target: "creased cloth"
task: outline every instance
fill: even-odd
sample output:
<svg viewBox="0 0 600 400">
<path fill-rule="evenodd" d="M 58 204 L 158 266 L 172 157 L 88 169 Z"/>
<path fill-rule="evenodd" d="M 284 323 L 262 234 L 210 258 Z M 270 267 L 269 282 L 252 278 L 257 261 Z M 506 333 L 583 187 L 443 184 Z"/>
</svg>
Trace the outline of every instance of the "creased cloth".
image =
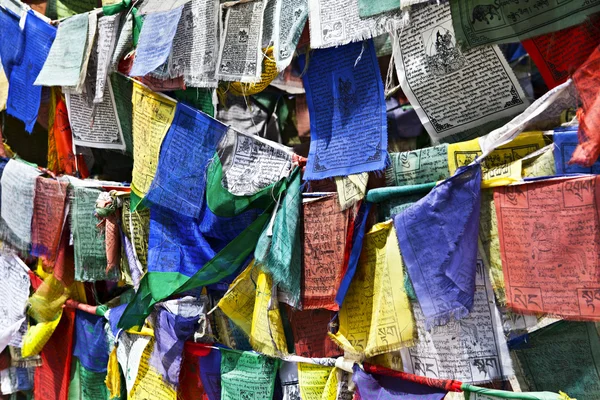
<svg viewBox="0 0 600 400">
<path fill-rule="evenodd" d="M 185 342 L 183 363 L 180 378 L 180 385 L 179 394 L 182 400 L 221 400 L 221 384 L 220 373 L 221 355 L 219 350 L 212 349 L 206 344 L 189 342 Z"/>
<path fill-rule="evenodd" d="M 9 79 L 10 84 L 7 102 L 7 112 L 25 123 L 25 130 L 31 133 L 37 119 L 41 100 L 42 88 L 33 84 L 43 66 L 56 34 L 56 28 L 35 15 L 34 11 L 28 10 L 22 36 L 23 40 L 22 59 L 12 69 Z"/>
<path fill-rule="evenodd" d="M 96 226 L 99 221 L 94 215 L 96 203 L 100 190 L 92 188 L 80 187 L 74 187 L 73 192 L 73 199 L 71 207 L 71 228 L 73 235 L 75 266 L 75 279 L 79 281 L 118 280 L 119 276 L 119 272 L 118 268 L 114 268 L 107 272 L 106 270 L 107 262 L 105 240 L 105 234 Z"/>
<path fill-rule="evenodd" d="M 290 305 L 298 307 L 300 303 L 301 285 L 301 256 L 300 211 L 302 204 L 301 181 L 300 172 L 297 168 L 290 178 L 291 181 L 273 221 L 262 233 L 259 239 L 254 253 L 256 262 L 269 272 L 273 279 L 273 283 L 280 286 L 291 298 Z"/>
<path fill-rule="evenodd" d="M 310 67 L 303 78 L 310 118 L 310 129 L 311 137 L 309 154 L 304 180 L 314 180 L 380 170 L 386 166 L 387 154 L 387 124 L 384 91 L 374 46 L 372 40 L 327 49 L 315 50 L 310 58 Z M 306 56 L 300 56 L 300 63 L 302 70 L 306 63 Z M 361 149 L 358 152 L 351 149 Z"/>
<path fill-rule="evenodd" d="M 53 264 L 58 253 L 59 243 L 65 219 L 65 209 L 67 198 L 68 182 L 63 180 L 50 179 L 39 177 L 36 180 L 34 203 L 34 208 L 32 224 L 32 245 L 31 254 L 38 257 L 42 257 L 47 260 L 50 264 Z"/>
<path fill-rule="evenodd" d="M 369 374 L 360 369 L 359 365 L 355 365 L 353 369 L 353 380 L 362 399 L 385 399 L 387 398 L 401 400 L 441 400 L 449 393 L 445 390 L 431 387 L 410 381 L 386 376 L 377 376 Z"/>
<path fill-rule="evenodd" d="M 179 102 L 176 106 L 175 116 L 161 147 L 157 171 L 146 197 L 146 201 L 152 205 L 158 205 L 189 217 L 198 218 L 204 201 L 206 184 L 206 170 L 215 153 L 218 144 L 228 129 L 225 125 L 201 112 Z"/>
<path fill-rule="evenodd" d="M 23 250 L 27 250 L 31 242 L 31 233 L 32 221 L 34 210 L 34 201 L 36 178 L 41 174 L 37 169 L 23 162 L 16 160 L 10 160 L 4 169 L 0 182 L 2 189 L 1 197 L 2 203 L 2 208 L 0 212 L 2 219 L 8 228 L 16 237 L 19 243 L 25 246 L 16 246 Z"/>
<path fill-rule="evenodd" d="M 477 262 L 477 246 L 479 223 L 481 177 L 481 166 L 477 163 L 470 166 L 459 168 L 454 175 L 438 185 L 426 196 L 399 214 L 394 219 L 401 251 L 418 299 L 426 319 L 426 326 L 428 330 L 434 325 L 445 325 L 452 317 L 459 319 L 467 315 L 473 306 L 475 289 L 475 274 Z"/>
<path fill-rule="evenodd" d="M 597 87 L 600 87 L 600 46 L 598 46 L 585 63 L 577 70 L 573 76 L 574 83 L 582 102 L 582 108 L 578 111 L 579 129 L 579 145 L 575 150 L 571 159 L 570 163 L 576 163 L 589 167 L 595 163 L 600 154 L 600 92 Z"/>
<path fill-rule="evenodd" d="M 75 334 L 73 355 L 77 357 L 83 366 L 88 370 L 99 373 L 106 373 L 109 355 L 108 343 L 105 335 L 104 328 L 105 321 L 103 317 L 91 314 L 80 310 L 76 310 L 75 323 Z"/>
</svg>

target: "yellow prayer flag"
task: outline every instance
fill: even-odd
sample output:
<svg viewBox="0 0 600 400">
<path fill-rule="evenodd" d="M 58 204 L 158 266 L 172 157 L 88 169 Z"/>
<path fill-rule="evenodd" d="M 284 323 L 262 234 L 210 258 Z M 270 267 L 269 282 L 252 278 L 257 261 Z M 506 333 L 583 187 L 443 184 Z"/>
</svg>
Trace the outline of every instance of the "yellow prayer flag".
<svg viewBox="0 0 600 400">
<path fill-rule="evenodd" d="M 340 328 L 336 334 L 331 336 L 334 341 L 348 353 L 371 357 L 379 354 L 391 352 L 413 345 L 416 333 L 412 311 L 404 286 L 404 268 L 392 220 L 375 225 L 365 236 L 363 248 L 356 273 L 339 313 Z"/>
<path fill-rule="evenodd" d="M 228 291 L 219 302 L 218 305 L 225 315 L 233 321 L 250 339 L 250 344 L 255 351 L 271 356 L 288 353 L 283 326 L 277 300 L 273 295 L 272 288 L 272 278 L 266 273 L 254 267 L 253 261 L 236 279 L 230 286 Z"/>
<path fill-rule="evenodd" d="M 121 389 L 121 381 L 117 356 L 116 350 L 118 349 L 114 346 L 110 354 L 107 366 L 107 374 L 105 379 L 105 383 L 109 391 L 110 398 L 114 398 L 119 397 Z"/>
<path fill-rule="evenodd" d="M 143 197 L 149 189 L 156 172 L 161 145 L 174 117 L 176 103 L 136 82 L 134 82 L 132 95 L 133 111 L 132 121 L 134 166 L 133 168 L 131 188 L 139 197 Z"/>
<path fill-rule="evenodd" d="M 59 323 L 62 316 L 62 308 L 54 320 L 43 322 L 39 322 L 35 325 L 29 326 L 23 340 L 21 352 L 22 357 L 30 357 L 39 354 L 54 332 Z"/>
<path fill-rule="evenodd" d="M 482 187 L 487 188 L 507 185 L 517 181 L 521 180 L 522 164 L 520 160 L 526 156 L 544 147 L 545 142 L 541 131 L 530 132 L 522 133 L 509 143 L 499 147 L 490 153 L 482 162 Z M 450 144 L 448 148 L 448 164 L 450 173 L 453 174 L 459 167 L 468 165 L 482 154 L 478 138 L 472 140 L 458 143 Z"/>
<path fill-rule="evenodd" d="M 298 375 L 300 395 L 303 400 L 330 400 L 329 393 L 325 391 L 326 387 L 329 382 L 331 374 L 336 372 L 334 366 L 326 366 L 304 363 L 298 363 Z M 336 389 L 337 394 L 337 379 L 335 379 Z M 328 391 L 330 390 L 332 382 L 331 381 Z"/>
</svg>

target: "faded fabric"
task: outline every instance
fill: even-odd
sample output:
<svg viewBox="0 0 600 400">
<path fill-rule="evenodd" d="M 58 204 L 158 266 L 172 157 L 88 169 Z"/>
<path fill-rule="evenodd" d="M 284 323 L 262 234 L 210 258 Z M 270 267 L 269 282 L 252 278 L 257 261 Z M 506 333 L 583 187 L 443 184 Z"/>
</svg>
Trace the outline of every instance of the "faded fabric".
<svg viewBox="0 0 600 400">
<path fill-rule="evenodd" d="M 328 335 L 329 329 L 329 323 L 335 318 L 335 313 L 331 311 L 322 309 L 314 309 L 316 310 L 289 311 L 288 313 L 293 334 L 295 353 L 300 356 L 311 358 L 336 357 L 343 354 L 343 350 L 338 348 Z"/>
<path fill-rule="evenodd" d="M 108 343 L 105 334 L 104 329 L 105 321 L 103 317 L 91 314 L 80 310 L 76 310 L 75 323 L 75 334 L 73 355 L 77 357 L 84 368 L 90 371 L 98 373 L 106 373 L 109 355 Z"/>
<path fill-rule="evenodd" d="M 9 76 L 10 83 L 7 102 L 7 113 L 25 122 L 25 129 L 31 133 L 37 119 L 40 105 L 42 88 L 33 84 L 43 66 L 56 34 L 56 28 L 38 17 L 33 11 L 28 10 L 23 31 L 23 40 L 22 57 L 19 63 L 14 66 Z"/>
<path fill-rule="evenodd" d="M 107 273 L 106 268 L 107 264 L 105 240 L 105 234 L 96 226 L 99 221 L 94 215 L 96 202 L 101 190 L 96 189 L 76 186 L 73 190 L 73 199 L 71 207 L 71 224 L 73 236 L 75 264 L 75 279 L 81 281 L 118 280 L 119 269 L 113 268 Z"/>
<path fill-rule="evenodd" d="M 16 160 L 10 160 L 4 169 L 0 181 L 2 188 L 1 198 L 2 202 L 1 216 L 6 226 L 16 237 L 18 243 L 12 243 L 22 250 L 27 250 L 31 242 L 31 233 L 32 221 L 34 210 L 34 200 L 36 180 L 40 173 L 37 169 L 23 162 Z"/>
<path fill-rule="evenodd" d="M 65 219 L 65 210 L 67 198 L 68 182 L 64 180 L 58 180 L 39 177 L 36 180 L 34 203 L 34 208 L 32 224 L 32 245 L 31 254 L 38 257 L 42 257 L 52 265 L 55 261 L 59 248 L 59 243 Z"/>
<path fill-rule="evenodd" d="M 459 319 L 467 315 L 473 306 L 475 287 L 475 270 L 477 262 L 477 247 L 480 203 L 481 167 L 478 163 L 468 167 L 461 167 L 454 175 L 438 185 L 426 196 L 399 214 L 394 219 L 401 251 L 418 299 L 426 319 L 427 329 L 435 325 L 445 325 L 452 317 Z"/>
<path fill-rule="evenodd" d="M 185 316 L 172 313 L 166 309 L 162 307 L 158 309 L 155 328 L 155 346 L 149 361 L 151 366 L 162 376 L 166 384 L 176 387 L 178 386 L 185 341 L 192 337 L 198 321 L 198 315 L 194 316 Z"/>
<path fill-rule="evenodd" d="M 387 130 L 386 109 L 383 86 L 373 42 L 369 40 L 350 44 L 334 48 L 315 50 L 310 57 L 310 67 L 303 78 L 310 118 L 310 149 L 304 180 L 314 180 L 385 169 L 387 157 Z M 300 61 L 302 70 L 307 60 L 302 55 Z M 362 149 L 358 153 L 351 149 Z"/>
<path fill-rule="evenodd" d="M 189 342 L 185 342 L 182 368 L 179 378 L 179 395 L 182 400 L 220 400 L 221 396 L 220 387 L 220 372 L 221 356 L 219 350 L 211 349 L 208 345 L 200 343 Z"/>
<path fill-rule="evenodd" d="M 442 400 L 448 392 L 445 390 L 431 387 L 406 380 L 385 376 L 378 376 L 369 374 L 363 371 L 356 365 L 353 372 L 353 381 L 356 385 L 362 399 L 380 399 L 391 398 L 399 400 Z"/>
</svg>

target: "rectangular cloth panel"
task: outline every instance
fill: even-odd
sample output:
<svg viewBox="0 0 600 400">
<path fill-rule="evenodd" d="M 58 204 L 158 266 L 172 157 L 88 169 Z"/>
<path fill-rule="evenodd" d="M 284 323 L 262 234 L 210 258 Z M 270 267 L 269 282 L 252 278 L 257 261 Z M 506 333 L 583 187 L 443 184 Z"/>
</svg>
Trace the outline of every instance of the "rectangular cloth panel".
<svg viewBox="0 0 600 400">
<path fill-rule="evenodd" d="M 448 144 L 441 144 L 437 146 L 397 153 L 390 153 L 391 160 L 391 164 L 386 170 L 386 186 L 402 186 L 428 183 L 437 181 L 448 178 L 451 174 L 448 167 Z"/>
<path fill-rule="evenodd" d="M 404 286 L 404 269 L 392 220 L 374 225 L 365 235 L 357 271 L 339 312 L 339 331 L 331 336 L 340 347 L 344 349 L 346 354 L 357 353 L 366 357 L 392 352 L 414 344 L 416 333 L 411 307 Z M 398 287 L 392 287 L 399 282 Z"/>
<path fill-rule="evenodd" d="M 0 353 L 9 345 L 18 347 L 22 347 L 22 340 L 27 328 L 25 312 L 30 288 L 30 280 L 27 267 L 16 255 L 0 253 L 0 277 L 2 284 L 0 287 Z"/>
<path fill-rule="evenodd" d="M 132 76 L 143 76 L 155 70 L 167 61 L 171 50 L 173 41 L 183 9 L 183 5 L 171 10 L 148 14 L 144 19 L 144 21 L 137 46 L 135 59 L 129 75 Z"/>
<path fill-rule="evenodd" d="M 472 47 L 500 43 L 508 43 L 521 41 L 539 35 L 559 30 L 582 23 L 589 15 L 600 10 L 600 6 L 597 2 L 584 0 L 566 1 L 554 0 L 544 1 L 531 6 L 526 6 L 520 2 L 507 1 L 509 2 L 483 4 L 476 0 L 450 0 L 452 11 L 453 21 L 457 36 L 457 41 L 467 47 Z"/>
<path fill-rule="evenodd" d="M 269 399 L 273 396 L 277 370 L 279 365 L 279 360 L 254 353 L 221 349 L 221 400 L 260 399 Z"/>
<path fill-rule="evenodd" d="M 0 58 L 6 78 L 10 79 L 14 67 L 20 63 L 23 57 L 24 47 L 24 33 L 19 24 L 20 19 L 18 15 L 5 8 L 0 8 L 0 38 L 2 39 L 0 47 Z"/>
<path fill-rule="evenodd" d="M 60 239 L 65 221 L 65 208 L 67 203 L 68 181 L 37 177 L 36 181 L 34 201 L 34 209 L 32 223 L 32 247 L 31 254 L 38 257 L 43 257 L 49 264 L 53 264 L 58 253 Z"/>
<path fill-rule="evenodd" d="M 444 325 L 454 318 L 458 320 L 468 315 L 473 305 L 475 286 L 475 272 L 477 261 L 477 255 L 480 202 L 481 170 L 480 164 L 476 163 L 471 166 L 461 168 L 451 177 L 438 185 L 426 196 L 396 216 L 394 220 L 401 252 L 418 299 L 426 319 L 426 325 L 428 329 L 435 325 Z"/>
<path fill-rule="evenodd" d="M 528 314 L 546 313 L 567 319 L 600 321 L 600 291 L 599 287 L 600 267 L 598 256 L 600 252 L 600 232 L 598 192 L 599 185 L 597 176 L 535 182 L 496 189 L 494 197 L 498 221 L 498 231 L 508 306 L 515 310 Z"/>
<path fill-rule="evenodd" d="M 102 373 L 106 374 L 109 354 L 109 347 L 105 333 L 104 328 L 106 320 L 103 317 L 94 315 L 77 309 L 75 321 L 75 340 L 74 344 L 73 355 L 77 357 L 83 368 L 91 372 Z"/>
<path fill-rule="evenodd" d="M 100 190 L 93 188 L 80 187 L 76 186 L 73 190 L 73 200 L 71 206 L 71 228 L 73 235 L 75 266 L 75 280 L 81 281 L 118 280 L 119 276 L 119 272 L 117 268 L 113 268 L 107 273 L 107 264 L 105 238 L 105 234 L 97 226 L 98 220 L 95 216 L 95 206 Z"/>
<path fill-rule="evenodd" d="M 600 339 L 594 323 L 560 321 L 533 333 L 529 335 L 528 345 L 513 350 L 521 370 L 521 375 L 525 384 L 524 390 L 535 391 L 543 390 L 556 392 L 563 391 L 573 398 L 582 399 L 592 399 L 600 397 Z"/>
<path fill-rule="evenodd" d="M 136 82 L 133 87 L 132 101 L 133 105 L 133 146 L 134 164 L 131 187 L 137 196 L 143 197 L 148 190 L 154 177 L 158 163 L 160 148 L 173 119 L 175 113 L 176 103 L 158 94 L 153 92 Z"/>
<path fill-rule="evenodd" d="M 313 309 L 324 308 L 337 311 L 338 306 L 335 302 L 335 298 L 346 268 L 346 251 L 349 235 L 348 230 L 350 215 L 350 210 L 341 211 L 336 195 L 329 195 L 318 199 L 304 200 L 303 205 L 304 226 L 303 241 L 303 266 L 302 289 L 302 301 L 303 309 Z"/>
<path fill-rule="evenodd" d="M 203 113 L 179 102 L 176 106 L 175 116 L 161 147 L 157 171 L 146 197 L 146 201 L 153 205 L 158 205 L 188 217 L 199 218 L 205 197 L 207 168 L 215 153 L 218 145 L 227 130 L 227 126 Z"/>
<path fill-rule="evenodd" d="M 536 132 L 524 132 L 506 144 L 495 149 L 482 160 L 482 187 L 486 188 L 505 185 L 521 180 L 522 174 L 522 164 L 521 159 L 545 146 L 545 142 L 542 131 Z M 468 141 L 451 144 L 448 148 L 448 161 L 449 169 L 452 174 L 460 167 L 469 165 L 482 154 L 478 138 Z"/>
<path fill-rule="evenodd" d="M 74 335 L 75 309 L 65 308 L 58 326 L 41 352 L 42 362 L 42 366 L 35 369 L 34 388 L 34 400 L 69 400 L 69 385 L 71 373 L 72 348 Z"/>
<path fill-rule="evenodd" d="M 501 316 L 496 305 L 495 299 L 483 261 L 480 257 L 476 267 L 474 303 L 469 315 L 459 320 L 454 320 L 445 325 L 432 327 L 430 331 L 426 329 L 426 320 L 422 310 L 418 303 L 414 302 L 413 307 L 418 333 L 418 340 L 413 348 L 401 349 L 403 371 L 429 378 L 455 379 L 467 383 L 482 383 L 507 378 L 514 374 L 513 368 L 502 325 Z"/>
<path fill-rule="evenodd" d="M 40 18 L 30 9 L 25 19 L 23 56 L 19 63 L 15 65 L 9 77 L 10 84 L 7 102 L 7 112 L 25 123 L 25 130 L 31 133 L 37 119 L 40 105 L 42 88 L 33 84 L 43 66 L 56 34 L 56 28 Z"/>
<path fill-rule="evenodd" d="M 35 82 L 35 85 L 44 86 L 76 86 L 79 82 L 80 75 L 86 46 L 88 30 L 88 23 L 89 19 L 87 14 L 79 14 L 60 23 L 57 30 L 56 37 L 51 47 L 47 58 Z"/>
<path fill-rule="evenodd" d="M 415 7 L 410 12 L 410 25 L 395 30 L 391 33 L 396 70 L 402 89 L 431 137 L 435 141 L 455 136 L 472 138 L 488 132 L 485 125 L 506 117 L 510 117 L 523 111 L 527 107 L 528 102 L 519 82 L 498 46 L 488 46 L 476 49 L 461 49 L 457 44 L 456 33 L 452 25 L 454 15 L 447 2 L 431 3 Z M 484 131 L 470 137 L 469 131 Z"/>
<path fill-rule="evenodd" d="M 380 170 L 386 166 L 387 154 L 387 126 L 384 90 L 373 42 L 370 40 L 362 43 L 355 43 L 339 47 L 314 51 L 310 59 L 310 67 L 303 78 L 310 115 L 310 124 L 311 138 L 309 155 L 304 180 L 314 180 Z M 303 68 L 307 60 L 302 55 L 300 62 Z"/>
<path fill-rule="evenodd" d="M 523 41 L 522 44 L 529 54 L 540 72 L 548 88 L 551 89 L 565 82 L 581 64 L 582 65 L 600 42 L 600 14 L 593 14 L 581 24 L 555 32 L 542 35 Z"/>
<path fill-rule="evenodd" d="M 37 177 L 40 175 L 40 171 L 30 165 L 18 160 L 11 159 L 4 169 L 0 182 L 2 189 L 1 198 L 2 208 L 0 212 L 2 219 L 8 228 L 18 239 L 17 243 L 12 243 L 22 250 L 27 250 L 31 242 L 31 235 L 32 219 L 34 211 L 34 200 L 36 181 Z"/>
<path fill-rule="evenodd" d="M 555 130 L 553 136 L 554 146 L 553 150 L 556 172 L 558 174 L 585 173 L 600 174 L 600 160 L 596 161 L 591 167 L 587 167 L 577 164 L 569 164 L 570 161 L 578 145 L 578 134 L 577 129 L 575 126 L 574 128 L 570 128 Z"/>
</svg>

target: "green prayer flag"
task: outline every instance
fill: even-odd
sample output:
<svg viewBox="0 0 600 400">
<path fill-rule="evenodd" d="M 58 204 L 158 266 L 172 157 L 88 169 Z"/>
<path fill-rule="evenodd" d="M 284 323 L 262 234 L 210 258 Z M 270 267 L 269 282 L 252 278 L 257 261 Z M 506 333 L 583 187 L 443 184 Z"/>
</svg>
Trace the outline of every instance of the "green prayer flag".
<svg viewBox="0 0 600 400">
<path fill-rule="evenodd" d="M 213 96 L 212 90 L 208 89 L 198 88 L 192 88 L 194 87 L 183 90 L 176 90 L 174 93 L 176 99 L 181 102 L 197 109 L 212 117 L 215 117 L 215 112 L 213 102 L 212 100 Z"/>
</svg>

